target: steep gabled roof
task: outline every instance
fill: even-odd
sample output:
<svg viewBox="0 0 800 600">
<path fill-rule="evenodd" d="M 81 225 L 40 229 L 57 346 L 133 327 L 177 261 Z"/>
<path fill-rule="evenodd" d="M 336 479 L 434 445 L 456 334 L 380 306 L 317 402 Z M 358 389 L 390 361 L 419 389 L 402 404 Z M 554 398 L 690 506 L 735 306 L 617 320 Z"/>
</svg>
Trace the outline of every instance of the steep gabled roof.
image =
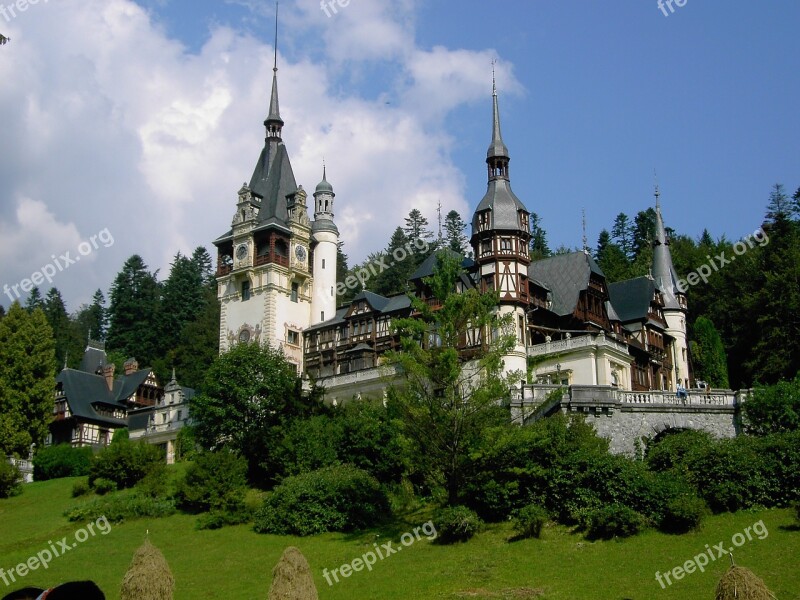
<svg viewBox="0 0 800 600">
<path fill-rule="evenodd" d="M 528 269 L 529 278 L 535 280 L 552 293 L 552 299 L 553 303 L 551 311 L 560 316 L 565 316 L 573 313 L 576 309 L 581 291 L 587 289 L 592 272 L 604 278 L 604 274 L 596 262 L 590 255 L 580 251 L 561 255 L 557 255 L 533 262 Z"/>
<path fill-rule="evenodd" d="M 259 214 L 259 226 L 270 224 L 275 224 L 287 226 L 289 216 L 287 202 L 287 196 L 295 193 L 298 188 L 285 145 L 281 142 L 277 143 L 272 142 L 266 144 L 261 153 L 250 183 L 251 190 L 261 198 Z"/>
<path fill-rule="evenodd" d="M 655 292 L 655 285 L 652 279 L 645 277 L 639 277 L 628 280 L 609 284 L 608 289 L 611 302 L 622 324 L 627 322 L 647 320 L 651 301 Z"/>
<path fill-rule="evenodd" d="M 423 279 L 432 275 L 437 264 L 439 252 L 445 252 L 450 256 L 461 261 L 461 265 L 464 270 L 469 271 L 474 268 L 475 262 L 470 258 L 465 257 L 459 253 L 449 248 L 445 248 L 440 251 L 431 253 L 420 265 L 411 276 L 409 280 L 413 281 Z"/>
<path fill-rule="evenodd" d="M 61 384 L 72 414 L 82 419 L 119 426 L 124 426 L 126 421 L 99 415 L 94 408 L 93 404 L 102 404 L 112 407 L 123 408 L 115 402 L 114 395 L 109 390 L 104 377 L 72 369 L 64 369 L 56 376 L 56 382 Z"/>
</svg>

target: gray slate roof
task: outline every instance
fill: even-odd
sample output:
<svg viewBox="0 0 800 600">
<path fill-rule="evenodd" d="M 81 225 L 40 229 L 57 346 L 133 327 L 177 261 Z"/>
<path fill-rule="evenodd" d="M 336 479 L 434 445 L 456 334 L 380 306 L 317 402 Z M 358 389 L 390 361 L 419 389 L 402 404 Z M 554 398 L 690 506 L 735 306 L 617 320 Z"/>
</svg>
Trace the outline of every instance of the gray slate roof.
<svg viewBox="0 0 800 600">
<path fill-rule="evenodd" d="M 528 212 L 525 206 L 514 193 L 511 189 L 510 182 L 502 178 L 489 180 L 487 192 L 477 207 L 473 216 L 472 227 L 473 236 L 478 230 L 478 213 L 487 210 L 491 210 L 489 225 L 492 230 L 516 231 L 520 230 L 518 211 Z"/>
<path fill-rule="evenodd" d="M 551 311 L 560 316 L 564 316 L 574 313 L 581 291 L 587 289 L 592 272 L 604 278 L 603 273 L 592 256 L 579 251 L 567 254 L 554 256 L 533 262 L 528 269 L 529 278 L 541 283 L 547 289 L 551 291 L 553 303 Z"/>
<path fill-rule="evenodd" d="M 423 279 L 432 275 L 437 264 L 438 258 L 438 252 L 434 252 L 424 260 L 411 276 L 409 280 L 413 281 Z M 439 252 L 445 252 L 452 257 L 461 261 L 461 267 L 468 272 L 475 267 L 475 262 L 470 258 L 465 257 L 449 248 L 444 248 Z"/>
<path fill-rule="evenodd" d="M 648 318 L 649 307 L 655 291 L 655 285 L 652 279 L 644 276 L 608 285 L 610 300 L 621 322 L 626 323 L 634 321 L 642 321 Z"/>
</svg>

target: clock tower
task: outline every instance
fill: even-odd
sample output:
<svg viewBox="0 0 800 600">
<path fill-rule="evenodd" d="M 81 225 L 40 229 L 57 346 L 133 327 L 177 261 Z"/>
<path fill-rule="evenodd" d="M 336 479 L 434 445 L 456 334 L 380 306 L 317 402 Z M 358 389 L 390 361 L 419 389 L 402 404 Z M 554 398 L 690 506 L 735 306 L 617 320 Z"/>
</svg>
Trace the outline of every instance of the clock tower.
<svg viewBox="0 0 800 600">
<path fill-rule="evenodd" d="M 308 217 L 307 195 L 302 186 L 297 185 L 282 134 L 284 122 L 280 116 L 276 62 L 274 67 L 269 112 L 264 124 L 266 131 L 265 143 L 249 183 L 245 183 L 240 190 L 230 230 L 213 242 L 218 250 L 217 276 L 218 298 L 221 304 L 220 333 L 220 349 L 222 353 L 236 343 L 256 342 L 282 348 L 288 359 L 302 371 L 302 342 L 304 329 L 312 323 L 311 307 L 314 290 L 312 223 Z"/>
</svg>

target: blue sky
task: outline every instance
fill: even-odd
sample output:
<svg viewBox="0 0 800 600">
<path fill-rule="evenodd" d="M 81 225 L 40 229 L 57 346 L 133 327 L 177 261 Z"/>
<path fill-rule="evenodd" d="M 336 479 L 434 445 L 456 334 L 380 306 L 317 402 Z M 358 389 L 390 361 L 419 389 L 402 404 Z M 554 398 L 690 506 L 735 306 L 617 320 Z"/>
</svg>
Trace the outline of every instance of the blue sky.
<svg viewBox="0 0 800 600">
<path fill-rule="evenodd" d="M 491 126 L 491 60 L 496 57 L 504 137 L 510 149 L 512 187 L 530 210 L 541 215 L 552 246 L 581 244 L 581 209 L 586 210 L 590 245 L 620 211 L 633 215 L 653 203 L 654 168 L 658 173 L 666 221 L 677 231 L 696 236 L 706 227 L 716 236 L 740 237 L 759 227 L 771 185 L 781 181 L 791 193 L 800 186 L 798 112 L 800 56 L 795 37 L 800 5 L 794 1 L 690 0 L 665 17 L 655 0 L 511 0 L 501 3 L 468 1 L 354 0 L 328 18 L 316 0 L 285 1 L 281 4 L 280 87 L 286 141 L 299 183 L 312 190 L 319 179 L 323 155 L 337 193 L 336 215 L 348 254 L 357 261 L 380 249 L 411 207 L 419 207 L 434 223 L 437 201 L 469 218 L 487 186 L 484 162 Z M 126 257 L 138 252 L 165 276 L 172 255 L 210 242 L 229 227 L 238 187 L 249 178 L 262 143 L 272 52 L 274 3 L 212 0 L 67 0 L 36 6 L 0 27 L 13 41 L 0 49 L 0 127 L 5 142 L 0 149 L 0 284 L 16 282 L 105 227 L 116 240 L 54 278 L 73 310 L 99 286 L 105 291 Z"/>
</svg>

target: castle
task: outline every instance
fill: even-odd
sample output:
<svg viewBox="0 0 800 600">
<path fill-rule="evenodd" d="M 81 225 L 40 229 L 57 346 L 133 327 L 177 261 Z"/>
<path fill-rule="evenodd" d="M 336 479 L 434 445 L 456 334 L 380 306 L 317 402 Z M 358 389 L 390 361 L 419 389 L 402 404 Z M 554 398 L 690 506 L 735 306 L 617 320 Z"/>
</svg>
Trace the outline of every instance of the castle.
<svg viewBox="0 0 800 600">
<path fill-rule="evenodd" d="M 686 320 L 687 300 L 679 289 L 656 189 L 656 232 L 651 275 L 608 285 L 599 266 L 587 251 L 530 260 L 530 212 L 512 190 L 509 168 L 511 157 L 502 135 L 497 90 L 493 85 L 492 135 L 486 158 L 488 187 L 471 220 L 472 258 L 462 258 L 467 275 L 458 285 L 500 292 L 499 313 L 511 315 L 517 335 L 515 348 L 505 357 L 505 370 L 526 373 L 526 384 L 592 385 L 632 391 L 671 390 L 691 387 Z M 313 221 L 308 218 L 307 193 L 296 183 L 282 134 L 284 123 L 280 115 L 276 64 L 274 68 L 265 142 L 251 179 L 240 190 L 230 230 L 216 240 L 218 296 L 221 303 L 220 340 L 221 352 L 238 342 L 258 341 L 282 348 L 299 373 L 313 378 L 325 390 L 328 401 L 340 401 L 367 394 L 379 394 L 386 385 L 385 370 L 381 368 L 383 353 L 399 345 L 391 321 L 412 314 L 409 298 L 404 294 L 386 297 L 364 290 L 347 305 L 336 306 L 338 230 L 334 221 L 334 191 L 325 172 L 313 195 Z M 432 254 L 410 278 L 414 294 L 432 302 L 423 279 L 434 271 L 436 256 Z"/>
</svg>

